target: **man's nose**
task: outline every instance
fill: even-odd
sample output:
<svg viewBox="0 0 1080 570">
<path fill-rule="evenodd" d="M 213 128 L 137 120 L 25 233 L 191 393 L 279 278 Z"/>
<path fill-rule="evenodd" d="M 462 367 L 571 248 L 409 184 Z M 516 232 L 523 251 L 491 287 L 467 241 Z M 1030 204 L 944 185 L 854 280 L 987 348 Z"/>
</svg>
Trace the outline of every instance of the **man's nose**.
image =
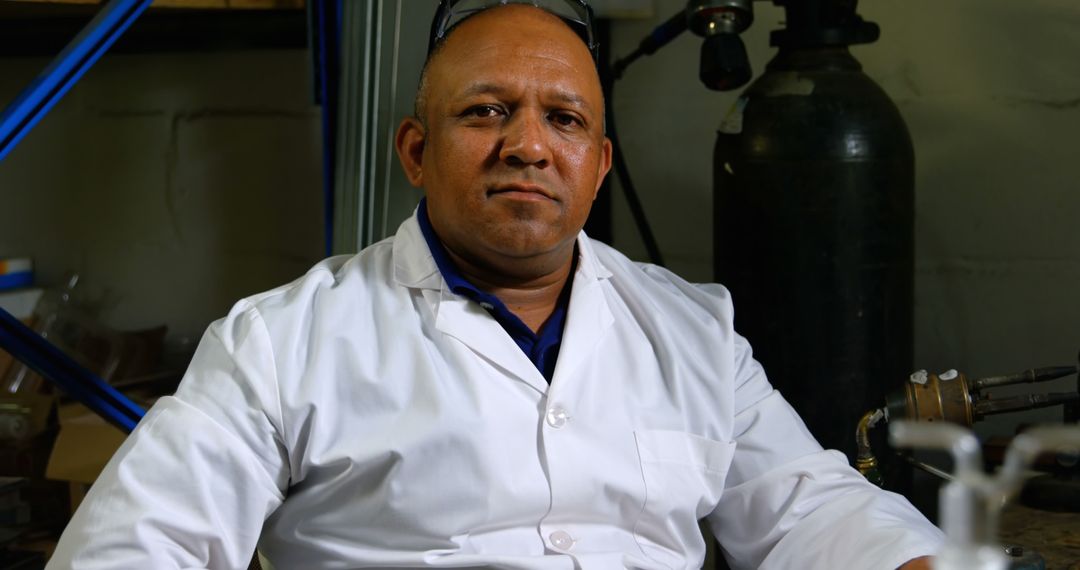
<svg viewBox="0 0 1080 570">
<path fill-rule="evenodd" d="M 546 137 L 544 118 L 535 116 L 529 113 L 520 112 L 511 117 L 505 126 L 504 137 L 499 156 L 502 161 L 511 165 L 530 165 L 545 168 L 551 161 L 551 150 Z"/>
</svg>

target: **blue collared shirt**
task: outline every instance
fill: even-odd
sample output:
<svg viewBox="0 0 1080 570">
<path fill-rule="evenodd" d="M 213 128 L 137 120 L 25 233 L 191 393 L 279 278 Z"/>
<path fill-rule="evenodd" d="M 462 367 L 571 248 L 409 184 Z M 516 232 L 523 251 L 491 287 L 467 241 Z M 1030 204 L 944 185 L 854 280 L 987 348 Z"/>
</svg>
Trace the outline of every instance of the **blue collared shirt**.
<svg viewBox="0 0 1080 570">
<path fill-rule="evenodd" d="M 493 316 L 549 382 L 552 378 L 561 344 L 563 332 L 577 260 L 576 247 L 570 273 L 557 301 L 553 312 L 537 334 L 507 308 L 505 304 L 495 296 L 479 289 L 471 283 L 460 273 L 433 229 L 427 214 L 426 199 L 422 199 L 418 208 L 418 222 L 422 233 L 440 272 L 453 293 L 464 296 L 477 303 Z"/>
</svg>

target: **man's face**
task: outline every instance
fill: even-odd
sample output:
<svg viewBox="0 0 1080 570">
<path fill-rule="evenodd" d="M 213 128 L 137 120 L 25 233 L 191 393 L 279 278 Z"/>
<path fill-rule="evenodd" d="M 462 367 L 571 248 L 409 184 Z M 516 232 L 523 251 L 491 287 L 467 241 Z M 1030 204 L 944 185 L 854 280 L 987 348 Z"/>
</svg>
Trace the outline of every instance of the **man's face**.
<svg viewBox="0 0 1080 570">
<path fill-rule="evenodd" d="M 533 7 L 511 5 L 490 9 L 459 24 L 429 65 L 425 124 L 403 125 L 398 137 L 399 154 L 411 182 L 425 189 L 431 223 L 452 253 L 489 269 L 502 269 L 509 260 L 566 257 L 585 221 L 610 162 L 611 143 L 603 136 L 603 97 L 589 50 L 573 31 L 555 17 Z"/>
</svg>

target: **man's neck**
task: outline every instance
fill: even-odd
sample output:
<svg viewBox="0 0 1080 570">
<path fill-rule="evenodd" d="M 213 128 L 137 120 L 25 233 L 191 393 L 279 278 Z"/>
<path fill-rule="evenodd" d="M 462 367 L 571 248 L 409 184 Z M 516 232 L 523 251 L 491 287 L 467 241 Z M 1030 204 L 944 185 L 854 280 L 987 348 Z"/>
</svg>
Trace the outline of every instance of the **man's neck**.
<svg viewBox="0 0 1080 570">
<path fill-rule="evenodd" d="M 460 256 L 450 248 L 446 248 L 447 253 L 463 277 L 476 287 L 493 295 L 503 302 L 507 308 L 526 324 L 533 331 L 538 333 L 554 311 L 567 280 L 572 277 L 570 274 L 576 249 L 572 245 L 564 262 L 558 265 L 554 271 L 545 271 L 536 276 L 531 276 L 528 271 L 519 276 L 507 275 L 505 271 L 493 272 Z"/>
</svg>

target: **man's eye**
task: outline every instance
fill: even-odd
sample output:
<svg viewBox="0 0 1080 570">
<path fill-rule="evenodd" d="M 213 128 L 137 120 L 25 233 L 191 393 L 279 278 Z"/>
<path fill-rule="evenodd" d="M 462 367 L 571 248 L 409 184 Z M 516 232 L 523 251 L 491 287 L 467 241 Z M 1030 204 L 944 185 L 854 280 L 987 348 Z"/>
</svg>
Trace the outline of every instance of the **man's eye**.
<svg viewBox="0 0 1080 570">
<path fill-rule="evenodd" d="M 488 118 L 497 116 L 501 111 L 496 106 L 490 105 L 478 105 L 468 109 L 465 114 L 466 116 L 478 118 Z"/>
<path fill-rule="evenodd" d="M 572 127 L 580 124 L 580 122 L 576 116 L 568 113 L 551 113 L 550 119 L 552 122 L 561 127 Z"/>
</svg>

